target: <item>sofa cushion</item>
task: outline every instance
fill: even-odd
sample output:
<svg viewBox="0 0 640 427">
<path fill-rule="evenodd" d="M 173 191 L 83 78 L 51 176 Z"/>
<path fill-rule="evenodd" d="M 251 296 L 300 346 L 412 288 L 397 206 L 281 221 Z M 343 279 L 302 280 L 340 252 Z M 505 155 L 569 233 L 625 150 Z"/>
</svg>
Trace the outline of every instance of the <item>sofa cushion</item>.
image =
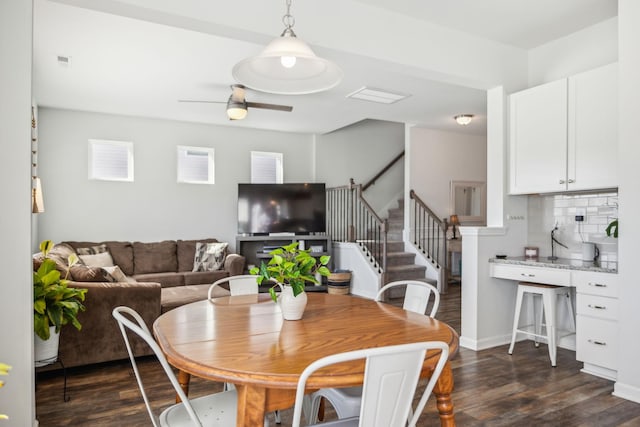
<svg viewBox="0 0 640 427">
<path fill-rule="evenodd" d="M 67 244 L 61 243 L 53 246 L 53 248 L 48 252 L 47 257 L 52 260 L 56 263 L 56 269 L 62 272 L 62 273 L 66 273 L 68 266 L 68 257 L 73 254 L 75 254 L 74 248 Z"/>
<path fill-rule="evenodd" d="M 79 255 L 80 260 L 87 266 L 94 267 L 107 267 L 114 266 L 114 261 L 111 256 L 109 252 L 104 252 L 100 253 L 83 255 Z"/>
<path fill-rule="evenodd" d="M 228 243 L 202 243 L 200 242 L 196 244 L 196 250 L 194 258 L 193 272 L 204 271 L 210 271 L 219 270 L 224 267 L 224 262 L 228 245 Z"/>
<path fill-rule="evenodd" d="M 130 242 L 118 241 L 106 241 L 105 243 L 114 261 L 115 265 L 119 266 L 122 271 L 128 276 L 134 275 L 134 264 L 133 247 Z"/>
<path fill-rule="evenodd" d="M 184 284 L 187 285 L 212 284 L 215 281 L 228 276 L 228 272 L 223 270 L 215 270 L 217 271 L 197 272 L 189 272 L 181 273 L 184 277 Z"/>
<path fill-rule="evenodd" d="M 78 255 L 87 255 L 103 253 L 108 251 L 106 244 L 102 244 L 93 246 L 85 247 L 76 247 L 75 250 Z"/>
<path fill-rule="evenodd" d="M 206 285 L 193 285 L 176 288 L 177 287 L 163 288 L 161 290 L 161 310 L 163 313 L 177 307 L 197 301 L 206 300 L 210 285 Z M 230 295 L 230 292 L 217 286 L 212 297 L 220 297 Z"/>
<path fill-rule="evenodd" d="M 196 247 L 196 243 L 213 243 L 217 242 L 217 239 L 209 238 L 210 239 L 188 240 L 177 240 L 177 250 L 178 272 L 189 272 L 193 270 Z"/>
<path fill-rule="evenodd" d="M 108 267 L 103 267 L 103 271 L 104 270 L 112 277 L 113 281 L 118 282 L 125 283 L 129 282 L 129 280 L 122 270 L 121 270 L 119 266 L 115 265 L 116 266 Z M 131 279 L 134 280 L 136 279 Z"/>
<path fill-rule="evenodd" d="M 164 241 L 151 243 L 133 242 L 134 275 L 136 276 L 141 274 L 167 272 L 177 272 L 178 265 L 176 251 L 176 241 Z"/>
<path fill-rule="evenodd" d="M 116 241 L 95 242 L 77 241 L 68 241 L 66 242 L 62 242 L 69 245 L 75 249 L 92 247 L 106 244 L 107 248 L 113 259 L 115 265 L 118 265 L 125 274 L 130 276 L 134 274 L 133 255 L 133 249 L 130 242 Z"/>
<path fill-rule="evenodd" d="M 136 281 L 141 282 L 155 282 L 160 283 L 162 287 L 181 287 L 185 284 L 183 274 L 168 272 L 164 272 L 162 273 L 150 273 L 135 275 L 133 277 Z"/>
<path fill-rule="evenodd" d="M 100 267 L 93 267 L 85 265 L 75 265 L 70 268 L 70 278 L 77 282 L 111 282 L 115 281 L 112 275 L 104 269 Z"/>
</svg>

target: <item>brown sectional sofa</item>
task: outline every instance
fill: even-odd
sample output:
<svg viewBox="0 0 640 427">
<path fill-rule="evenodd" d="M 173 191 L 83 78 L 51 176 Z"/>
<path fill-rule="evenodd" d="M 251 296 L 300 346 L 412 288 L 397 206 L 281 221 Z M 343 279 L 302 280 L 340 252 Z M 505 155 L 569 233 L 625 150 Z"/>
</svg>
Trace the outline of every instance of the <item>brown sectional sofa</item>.
<svg viewBox="0 0 640 427">
<path fill-rule="evenodd" d="M 63 243 L 74 249 L 92 247 L 105 244 L 114 262 L 127 277 L 127 282 L 103 282 L 71 281 L 70 286 L 88 289 L 85 302 L 86 311 L 79 314 L 78 318 L 82 325 L 81 332 L 71 327 L 63 327 L 60 337 L 59 358 L 68 367 L 128 358 L 121 334 L 110 312 L 115 306 L 126 305 L 136 310 L 150 327 L 161 313 L 190 302 L 206 299 L 209 286 L 218 279 L 243 273 L 245 258 L 236 254 L 227 254 L 222 270 L 192 272 L 197 242 L 212 243 L 215 239 L 152 242 L 150 243 L 113 241 L 99 242 L 87 242 L 69 241 Z M 134 351 L 139 355 L 150 354 L 148 347 L 139 341 L 134 343 Z M 227 292 L 222 288 L 215 296 L 222 296 Z"/>
</svg>

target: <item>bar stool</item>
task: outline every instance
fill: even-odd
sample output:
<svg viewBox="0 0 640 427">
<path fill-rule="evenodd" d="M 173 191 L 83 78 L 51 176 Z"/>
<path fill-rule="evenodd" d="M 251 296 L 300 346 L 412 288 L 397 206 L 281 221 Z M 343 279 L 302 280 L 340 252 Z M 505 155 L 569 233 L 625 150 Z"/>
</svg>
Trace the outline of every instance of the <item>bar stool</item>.
<svg viewBox="0 0 640 427">
<path fill-rule="evenodd" d="M 516 339 L 518 333 L 523 333 L 534 337 L 536 347 L 539 345 L 538 338 L 547 338 L 549 355 L 552 367 L 556 366 L 557 343 L 558 335 L 556 321 L 557 317 L 556 310 L 557 297 L 562 296 L 565 301 L 570 318 L 571 328 L 570 334 L 575 333 L 575 321 L 573 307 L 570 295 L 570 287 L 564 286 L 551 285 L 528 282 L 519 282 L 518 286 L 515 312 L 511 343 L 508 352 L 509 354 L 513 354 L 514 347 Z M 519 326 L 522 303 L 524 298 L 528 293 L 530 297 L 530 306 L 534 316 L 534 323 L 529 325 Z M 542 298 L 539 315 L 536 317 L 534 300 L 537 294 Z M 545 326 L 546 331 L 546 335 L 542 335 L 542 327 Z M 534 329 L 532 333 L 531 328 L 532 325 Z"/>
</svg>

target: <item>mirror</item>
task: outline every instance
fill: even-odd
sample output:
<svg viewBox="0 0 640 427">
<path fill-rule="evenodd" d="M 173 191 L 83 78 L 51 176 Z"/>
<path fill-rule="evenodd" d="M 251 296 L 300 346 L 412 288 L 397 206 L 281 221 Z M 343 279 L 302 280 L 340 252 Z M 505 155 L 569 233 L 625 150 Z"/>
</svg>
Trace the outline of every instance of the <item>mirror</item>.
<svg viewBox="0 0 640 427">
<path fill-rule="evenodd" d="M 484 182 L 470 181 L 451 181 L 450 196 L 450 214 L 455 214 L 457 215 L 461 225 L 485 225 L 486 221 L 486 185 Z"/>
</svg>

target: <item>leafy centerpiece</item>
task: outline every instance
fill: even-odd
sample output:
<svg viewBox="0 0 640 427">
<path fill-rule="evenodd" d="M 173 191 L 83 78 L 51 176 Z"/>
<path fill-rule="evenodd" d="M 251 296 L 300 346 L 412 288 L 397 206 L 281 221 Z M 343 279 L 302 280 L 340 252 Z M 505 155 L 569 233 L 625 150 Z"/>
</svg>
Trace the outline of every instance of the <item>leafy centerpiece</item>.
<svg viewBox="0 0 640 427">
<path fill-rule="evenodd" d="M 297 241 L 269 252 L 271 258 L 266 265 L 263 261 L 259 267 L 255 267 L 250 270 L 250 274 L 257 275 L 258 284 L 277 282 L 270 287 L 269 292 L 274 302 L 278 302 L 278 296 L 275 291 L 276 286 L 281 287 L 283 294 L 291 292 L 294 300 L 303 296 L 304 301 L 298 302 L 304 304 L 298 318 L 297 314 L 292 316 L 297 318 L 288 318 L 284 305 L 285 298 L 281 302 L 285 319 L 294 320 L 301 318 L 306 302 L 305 283 L 319 284 L 316 274 L 327 277 L 331 272 L 327 266 L 330 260 L 330 256 L 322 256 L 317 259 L 310 255 L 310 250 L 299 249 Z"/>
</svg>

